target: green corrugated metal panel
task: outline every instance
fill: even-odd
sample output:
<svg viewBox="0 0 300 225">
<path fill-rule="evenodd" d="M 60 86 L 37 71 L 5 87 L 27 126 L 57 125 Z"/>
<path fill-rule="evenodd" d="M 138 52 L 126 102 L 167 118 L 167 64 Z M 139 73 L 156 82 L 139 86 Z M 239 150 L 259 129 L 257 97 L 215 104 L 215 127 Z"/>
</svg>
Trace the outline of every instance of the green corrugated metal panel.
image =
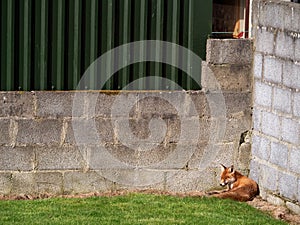
<svg viewBox="0 0 300 225">
<path fill-rule="evenodd" d="M 76 0 L 69 1 L 61 0 L 1 0 L 0 30 L 1 38 L 0 48 L 1 52 L 1 62 L 0 67 L 1 75 L 0 84 L 1 90 L 65 90 L 76 89 L 79 81 L 85 71 L 99 56 L 116 47 L 126 43 L 143 40 L 160 40 L 172 42 L 181 45 L 190 49 L 203 58 L 205 57 L 205 45 L 207 36 L 211 33 L 212 4 L 210 0 L 201 1 L 197 0 Z M 137 79 L 147 76 L 157 76 L 170 79 L 185 89 L 199 89 L 200 87 L 183 72 L 172 66 L 153 62 L 140 62 L 126 67 L 116 73 L 103 85 L 105 89 L 121 89 Z M 91 74 L 89 80 L 80 87 L 86 89 L 103 89 L 99 84 L 105 80 L 112 72 L 115 66 L 120 62 L 127 63 L 134 55 L 129 48 L 120 55 L 110 55 L 106 63 L 106 68 L 95 67 Z M 180 53 L 174 48 L 171 52 L 157 47 L 150 49 L 144 46 L 134 53 L 141 57 L 151 53 L 157 59 L 162 56 L 171 57 L 173 62 L 177 62 L 189 69 L 189 59 L 179 57 Z M 172 85 L 156 80 L 148 82 L 140 80 L 134 88 L 139 89 L 175 89 L 176 85 Z M 196 82 L 200 81 L 200 75 Z"/>
</svg>

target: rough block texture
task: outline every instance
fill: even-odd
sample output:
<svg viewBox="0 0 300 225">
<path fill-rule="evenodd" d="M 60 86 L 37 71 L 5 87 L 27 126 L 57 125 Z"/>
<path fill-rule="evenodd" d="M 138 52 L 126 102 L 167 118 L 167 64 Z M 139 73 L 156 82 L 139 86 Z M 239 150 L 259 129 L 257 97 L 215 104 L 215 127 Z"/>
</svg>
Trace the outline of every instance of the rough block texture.
<svg viewBox="0 0 300 225">
<path fill-rule="evenodd" d="M 270 201 L 277 200 L 275 201 L 285 205 L 291 210 L 299 213 L 300 204 L 299 200 L 300 188 L 300 169 L 299 165 L 300 157 L 300 151 L 299 147 L 300 141 L 300 110 L 299 106 L 300 98 L 300 68 L 299 64 L 300 40 L 300 4 L 298 4 L 276 0 L 254 0 L 252 10 L 254 42 L 254 82 L 253 123 L 252 154 L 251 171 L 250 175 L 259 183 L 262 197 Z"/>
</svg>

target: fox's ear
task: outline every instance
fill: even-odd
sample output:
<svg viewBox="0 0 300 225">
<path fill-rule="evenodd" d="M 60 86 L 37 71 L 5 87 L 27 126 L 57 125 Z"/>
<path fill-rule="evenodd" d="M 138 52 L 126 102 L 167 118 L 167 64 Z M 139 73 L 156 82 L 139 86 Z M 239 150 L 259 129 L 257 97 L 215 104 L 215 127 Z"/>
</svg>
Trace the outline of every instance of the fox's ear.
<svg viewBox="0 0 300 225">
<path fill-rule="evenodd" d="M 230 173 L 234 173 L 235 172 L 234 167 L 232 164 L 231 167 L 229 169 Z"/>
<path fill-rule="evenodd" d="M 220 164 L 222 172 L 226 169 L 226 168 L 227 167 L 222 164 Z"/>
</svg>

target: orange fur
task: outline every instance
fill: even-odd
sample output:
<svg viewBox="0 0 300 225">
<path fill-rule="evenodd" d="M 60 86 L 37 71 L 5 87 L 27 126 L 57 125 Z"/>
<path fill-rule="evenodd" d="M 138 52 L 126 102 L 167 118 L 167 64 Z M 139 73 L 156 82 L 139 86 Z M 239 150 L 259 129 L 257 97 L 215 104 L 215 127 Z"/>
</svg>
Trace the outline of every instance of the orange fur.
<svg viewBox="0 0 300 225">
<path fill-rule="evenodd" d="M 214 192 L 210 193 L 212 196 L 220 198 L 228 198 L 239 201 L 249 201 L 259 194 L 259 189 L 257 183 L 253 180 L 243 175 L 237 171 L 234 170 L 233 166 L 229 167 L 228 168 L 221 164 L 222 168 L 221 178 L 220 185 L 223 186 L 228 186 L 228 189 L 220 192 Z"/>
</svg>

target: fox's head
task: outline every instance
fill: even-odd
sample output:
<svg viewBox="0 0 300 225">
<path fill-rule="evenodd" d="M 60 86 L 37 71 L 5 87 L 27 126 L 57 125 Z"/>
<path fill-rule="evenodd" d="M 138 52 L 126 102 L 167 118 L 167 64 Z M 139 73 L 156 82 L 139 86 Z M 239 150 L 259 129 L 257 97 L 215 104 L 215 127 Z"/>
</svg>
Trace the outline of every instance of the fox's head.
<svg viewBox="0 0 300 225">
<path fill-rule="evenodd" d="M 236 180 L 234 167 L 233 166 L 229 167 L 228 168 L 221 164 L 221 171 L 222 169 L 221 176 L 220 184 L 221 186 L 225 186 L 228 185 L 230 189 L 231 187 L 231 186 Z"/>
</svg>

